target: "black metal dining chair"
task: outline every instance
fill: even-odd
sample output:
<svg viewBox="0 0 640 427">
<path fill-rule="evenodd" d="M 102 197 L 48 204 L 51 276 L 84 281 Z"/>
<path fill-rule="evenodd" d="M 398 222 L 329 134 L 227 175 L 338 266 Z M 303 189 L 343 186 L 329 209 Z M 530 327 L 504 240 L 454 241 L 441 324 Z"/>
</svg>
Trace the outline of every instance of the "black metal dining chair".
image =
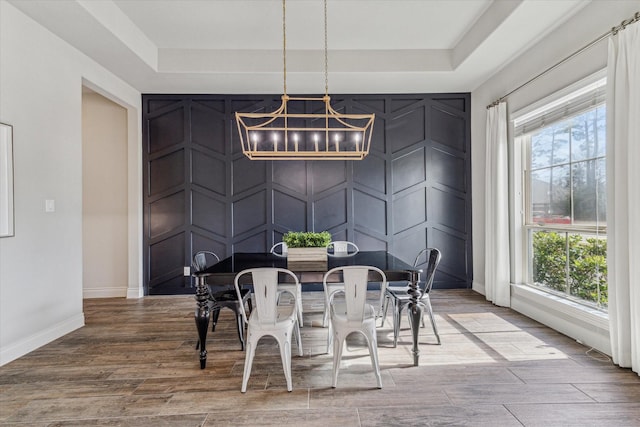
<svg viewBox="0 0 640 427">
<path fill-rule="evenodd" d="M 215 331 L 221 309 L 226 308 L 231 309 L 235 314 L 236 319 L 238 336 L 241 344 L 241 348 L 244 352 L 245 347 L 244 328 L 241 311 L 241 305 L 247 304 L 250 313 L 252 308 L 250 289 L 245 288 L 241 289 L 241 301 L 234 288 L 214 286 L 207 284 L 209 289 L 209 309 L 212 316 L 212 332 Z M 219 262 L 219 258 L 213 251 L 199 251 L 193 256 L 192 267 L 195 272 L 199 272 Z"/>
<path fill-rule="evenodd" d="M 418 267 L 426 261 L 427 265 L 423 282 L 419 282 L 419 289 L 421 294 L 418 298 L 418 302 L 423 308 L 423 314 L 428 313 L 438 345 L 441 344 L 430 300 L 430 293 L 433 283 L 435 273 L 441 258 L 441 252 L 435 248 L 427 248 L 420 251 L 416 257 L 414 263 L 414 267 Z M 384 307 L 382 319 L 383 325 L 386 318 L 389 303 L 393 304 L 394 348 L 397 344 L 400 327 L 402 310 L 408 305 L 411 300 L 411 296 L 408 292 L 409 288 L 406 284 L 399 286 L 394 286 L 390 284 L 386 287 Z M 421 321 L 424 327 L 424 317 Z"/>
</svg>

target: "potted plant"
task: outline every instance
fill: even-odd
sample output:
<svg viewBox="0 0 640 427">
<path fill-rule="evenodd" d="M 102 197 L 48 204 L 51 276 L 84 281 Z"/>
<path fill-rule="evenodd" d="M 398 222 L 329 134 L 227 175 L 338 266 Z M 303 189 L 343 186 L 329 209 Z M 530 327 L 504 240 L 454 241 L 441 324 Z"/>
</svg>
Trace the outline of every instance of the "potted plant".
<svg viewBox="0 0 640 427">
<path fill-rule="evenodd" d="M 287 259 L 288 263 L 295 263 L 297 268 L 300 268 L 300 263 L 315 263 L 317 267 L 318 262 L 327 263 L 327 252 L 326 248 L 331 241 L 331 235 L 328 231 L 318 232 L 291 232 L 284 233 L 283 240 L 287 246 Z M 309 267 L 314 267 L 314 265 L 309 265 Z"/>
</svg>

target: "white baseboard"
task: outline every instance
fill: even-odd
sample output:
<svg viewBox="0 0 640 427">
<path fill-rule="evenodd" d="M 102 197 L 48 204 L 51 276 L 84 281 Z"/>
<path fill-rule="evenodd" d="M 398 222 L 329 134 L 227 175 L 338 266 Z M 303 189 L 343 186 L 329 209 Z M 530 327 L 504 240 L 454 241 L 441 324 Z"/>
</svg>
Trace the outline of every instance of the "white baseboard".
<svg viewBox="0 0 640 427">
<path fill-rule="evenodd" d="M 85 322 L 84 314 L 81 313 L 66 320 L 53 325 L 30 336 L 26 337 L 15 343 L 0 349 L 0 366 L 4 365 L 38 348 L 75 330 L 84 326 Z"/>
<path fill-rule="evenodd" d="M 136 299 L 141 298 L 144 296 L 144 292 L 142 288 L 143 287 L 128 287 L 127 290 L 126 298 L 131 299 Z"/>
<path fill-rule="evenodd" d="M 553 329 L 603 353 L 611 355 L 609 328 L 609 322 L 606 314 L 579 304 L 538 290 L 529 286 L 511 284 L 511 308 Z"/>
<path fill-rule="evenodd" d="M 482 295 L 486 296 L 486 294 L 485 285 L 476 281 L 473 281 L 472 286 L 472 290 Z"/>
<path fill-rule="evenodd" d="M 127 297 L 128 291 L 127 287 L 104 287 L 100 288 L 83 288 L 83 299 L 94 298 L 108 298 Z"/>
</svg>

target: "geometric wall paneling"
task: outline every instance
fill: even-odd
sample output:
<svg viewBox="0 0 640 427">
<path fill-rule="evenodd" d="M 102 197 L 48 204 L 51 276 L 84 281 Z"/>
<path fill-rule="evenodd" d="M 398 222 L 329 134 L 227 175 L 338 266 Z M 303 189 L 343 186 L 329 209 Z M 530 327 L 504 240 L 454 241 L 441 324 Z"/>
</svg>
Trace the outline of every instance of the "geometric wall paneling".
<svg viewBox="0 0 640 427">
<path fill-rule="evenodd" d="M 402 110 L 387 119 L 386 136 L 392 154 L 411 146 L 426 139 L 425 112 L 424 104 L 422 102 L 414 108 L 406 110 Z"/>
<path fill-rule="evenodd" d="M 393 225 L 394 233 L 399 233 L 413 227 L 420 226 L 426 221 L 427 209 L 427 196 L 424 187 L 410 193 L 405 193 L 400 197 L 395 197 L 392 204 L 393 210 Z"/>
<path fill-rule="evenodd" d="M 268 246 L 267 233 L 264 231 L 260 231 L 255 233 L 243 236 L 233 243 L 233 252 L 264 252 L 270 248 L 264 249 Z"/>
<path fill-rule="evenodd" d="M 362 186 L 367 188 L 384 194 L 386 191 L 386 174 L 385 159 L 380 157 L 374 153 L 370 153 L 367 157 L 353 164 L 353 175 L 354 185 L 358 186 Z"/>
<path fill-rule="evenodd" d="M 421 147 L 416 150 L 408 152 L 400 157 L 396 157 L 392 162 L 393 186 L 393 194 L 409 188 L 417 184 L 423 184 L 426 179 L 425 149 Z"/>
<path fill-rule="evenodd" d="M 195 254 L 197 252 L 203 250 L 209 250 L 214 252 L 219 256 L 226 254 L 227 250 L 225 241 L 222 241 L 215 238 L 216 237 L 212 238 L 200 232 L 195 231 L 191 233 L 191 252 Z"/>
<path fill-rule="evenodd" d="M 347 224 L 348 215 L 347 190 L 343 188 L 329 193 L 325 193 L 324 197 L 317 200 L 313 203 L 313 211 L 314 225 L 313 229 L 318 232 L 326 230 L 331 230 L 332 228 Z"/>
<path fill-rule="evenodd" d="M 386 200 L 364 192 L 359 190 L 354 190 L 353 194 L 354 206 L 354 227 L 367 232 L 375 236 L 383 236 L 387 235 L 387 205 Z"/>
<path fill-rule="evenodd" d="M 307 191 L 307 166 L 305 161 L 279 161 L 272 164 L 273 171 L 272 180 L 274 184 L 277 184 L 289 190 L 296 192 L 301 195 L 306 195 Z"/>
<path fill-rule="evenodd" d="M 173 287 L 177 284 L 183 284 L 183 248 L 185 244 L 185 236 L 183 232 L 174 236 L 156 242 L 149 247 L 150 262 L 149 267 L 149 287 L 153 288 L 157 291 L 165 287 Z"/>
<path fill-rule="evenodd" d="M 410 264 L 412 264 L 419 250 L 415 248 L 426 248 L 431 244 L 427 240 L 427 232 L 423 229 L 421 233 L 411 229 L 404 232 L 399 233 L 394 236 L 393 253 Z"/>
<path fill-rule="evenodd" d="M 387 241 L 370 235 L 363 231 L 356 229 L 355 228 L 353 241 L 362 250 L 388 250 L 389 248 Z"/>
<path fill-rule="evenodd" d="M 224 115 L 225 113 L 226 100 L 222 97 L 219 99 L 199 99 L 195 98 L 192 102 L 192 107 L 202 106 L 209 110 L 216 112 L 221 114 L 219 115 Z"/>
<path fill-rule="evenodd" d="M 458 191 L 464 192 L 466 187 L 466 181 L 465 158 L 451 154 L 434 147 L 431 151 L 431 159 L 429 172 L 430 176 L 434 183 L 438 183 Z"/>
<path fill-rule="evenodd" d="M 191 108 L 191 141 L 196 144 L 201 145 L 221 154 L 225 154 L 225 145 L 226 141 L 225 136 L 227 132 L 226 125 L 226 119 L 225 115 L 215 111 L 207 109 L 199 105 L 193 105 Z"/>
<path fill-rule="evenodd" d="M 149 238 L 153 239 L 163 234 L 179 228 L 183 227 L 187 218 L 185 211 L 185 194 L 183 190 L 149 203 L 149 213 L 150 217 L 149 226 Z"/>
<path fill-rule="evenodd" d="M 450 227 L 452 229 L 462 233 L 468 233 L 465 212 L 466 212 L 465 199 L 451 192 L 443 191 L 437 188 L 430 189 L 430 218 L 436 223 Z"/>
<path fill-rule="evenodd" d="M 466 112 L 467 103 L 465 98 L 459 98 L 461 97 L 453 98 L 444 98 L 434 97 L 433 99 L 435 102 L 443 104 L 449 107 L 457 110 L 461 113 Z"/>
<path fill-rule="evenodd" d="M 213 157 L 197 149 L 191 149 L 191 183 L 199 186 L 203 188 L 214 192 L 225 197 L 227 185 L 227 176 L 225 158 Z"/>
<path fill-rule="evenodd" d="M 442 268 L 447 270 L 451 274 L 461 279 L 465 278 L 467 273 L 466 268 L 466 250 L 464 238 L 460 237 L 448 232 L 435 228 L 432 233 L 430 244 L 440 249 L 442 253 L 441 264 Z"/>
<path fill-rule="evenodd" d="M 254 190 L 258 188 L 264 188 L 267 178 L 267 162 L 263 161 L 257 161 L 249 160 L 247 157 L 243 156 L 233 160 L 232 169 L 233 194 L 234 196 L 248 190 Z"/>
<path fill-rule="evenodd" d="M 312 193 L 317 194 L 327 190 L 333 189 L 339 185 L 347 182 L 347 169 L 345 161 L 316 161 L 314 162 L 310 162 L 312 174 Z"/>
<path fill-rule="evenodd" d="M 273 224 L 285 230 L 307 230 L 307 205 L 306 201 L 292 196 L 279 191 L 273 190 Z"/>
<path fill-rule="evenodd" d="M 421 97 L 417 97 L 413 98 L 409 97 L 393 97 L 389 105 L 389 111 L 387 112 L 397 115 L 396 113 L 401 110 L 414 110 L 418 106 L 424 103 L 425 99 Z"/>
<path fill-rule="evenodd" d="M 176 151 L 165 155 L 161 157 L 155 157 L 149 161 L 149 173 L 150 177 L 149 186 L 149 197 L 184 184 L 185 174 L 185 169 L 184 150 L 180 149 Z"/>
<path fill-rule="evenodd" d="M 233 228 L 235 236 L 249 231 L 257 227 L 266 226 L 267 216 L 267 195 L 266 191 L 259 191 L 259 192 L 248 195 L 233 202 Z"/>
<path fill-rule="evenodd" d="M 410 264 L 419 250 L 427 246 L 438 246 L 444 253 L 434 287 L 469 287 L 471 283 L 471 265 L 470 101 L 470 94 L 424 94 L 332 95 L 332 107 L 344 113 L 376 113 L 369 156 L 361 161 L 250 161 L 242 154 L 234 116 L 234 111 L 269 112 L 280 106 L 281 100 L 278 95 L 143 95 L 143 184 L 145 188 L 144 204 L 145 292 L 150 294 L 193 293 L 190 281 L 182 276 L 182 266 L 188 265 L 195 250 L 211 249 L 223 258 L 236 251 L 266 251 L 289 230 L 329 230 L 334 238 L 354 241 L 363 250 L 389 250 Z M 324 106 L 304 101 L 289 105 L 289 112 L 320 112 Z"/>
<path fill-rule="evenodd" d="M 465 120 L 458 115 L 449 112 L 432 106 L 430 112 L 430 116 L 432 125 L 431 138 L 432 140 L 451 148 L 458 150 L 464 153 L 466 146 L 468 120 L 465 124 Z"/>
<path fill-rule="evenodd" d="M 146 151 L 151 154 L 183 142 L 185 136 L 184 127 L 184 108 L 180 108 L 158 115 L 148 120 L 148 147 Z"/>
<path fill-rule="evenodd" d="M 163 109 L 168 109 L 167 107 L 171 106 L 174 104 L 179 104 L 183 101 L 179 99 L 159 99 L 149 100 L 146 105 L 146 114 L 154 113 L 158 110 Z"/>
<path fill-rule="evenodd" d="M 356 97 L 352 99 L 352 109 L 350 112 L 358 114 L 361 113 L 375 113 L 376 115 L 385 113 L 385 108 L 387 103 L 386 98 L 361 98 L 356 96 Z"/>
<path fill-rule="evenodd" d="M 214 233 L 222 237 L 226 236 L 227 227 L 226 220 L 226 203 L 208 195 L 194 190 L 192 193 L 192 224 L 209 232 Z"/>
</svg>

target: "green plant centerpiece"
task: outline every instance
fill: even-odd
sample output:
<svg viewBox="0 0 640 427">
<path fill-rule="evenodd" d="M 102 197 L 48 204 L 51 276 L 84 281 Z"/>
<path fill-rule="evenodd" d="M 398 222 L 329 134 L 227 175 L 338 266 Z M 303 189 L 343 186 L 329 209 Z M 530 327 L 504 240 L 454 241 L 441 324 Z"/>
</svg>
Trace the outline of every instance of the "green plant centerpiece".
<svg viewBox="0 0 640 427">
<path fill-rule="evenodd" d="M 282 240 L 286 243 L 288 248 L 296 248 L 319 247 L 326 248 L 331 241 L 331 235 L 328 231 L 318 232 L 295 232 L 291 231 L 286 233 L 285 233 Z"/>
<path fill-rule="evenodd" d="M 283 241 L 287 246 L 287 261 L 289 269 L 302 270 L 308 270 L 313 271 L 326 269 L 327 263 L 327 247 L 331 241 L 331 235 L 328 231 L 318 232 L 290 232 L 284 233 Z"/>
</svg>

